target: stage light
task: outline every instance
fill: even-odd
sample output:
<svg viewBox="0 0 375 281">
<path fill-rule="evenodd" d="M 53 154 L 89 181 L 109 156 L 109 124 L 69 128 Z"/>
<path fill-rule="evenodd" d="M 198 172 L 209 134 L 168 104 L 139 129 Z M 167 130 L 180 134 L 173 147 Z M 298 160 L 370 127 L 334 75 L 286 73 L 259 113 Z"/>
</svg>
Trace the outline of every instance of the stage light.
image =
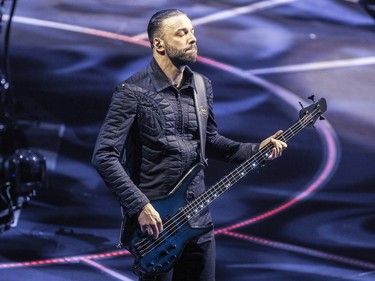
<svg viewBox="0 0 375 281">
<path fill-rule="evenodd" d="M 47 187 L 46 166 L 46 160 L 44 156 L 38 152 L 28 149 L 19 149 L 7 159 L 3 162 L 2 169 L 3 179 L 0 188 L 0 232 L 3 232 L 17 225 L 21 210 L 27 202 L 29 202 L 30 198 L 36 195 L 37 190 Z"/>
<path fill-rule="evenodd" d="M 36 151 L 25 149 L 19 149 L 11 156 L 5 162 L 4 171 L 5 169 L 5 178 L 9 181 L 12 188 L 11 193 L 16 196 L 32 196 L 36 189 L 46 187 L 47 183 L 46 178 L 46 161 L 43 155 Z"/>
</svg>

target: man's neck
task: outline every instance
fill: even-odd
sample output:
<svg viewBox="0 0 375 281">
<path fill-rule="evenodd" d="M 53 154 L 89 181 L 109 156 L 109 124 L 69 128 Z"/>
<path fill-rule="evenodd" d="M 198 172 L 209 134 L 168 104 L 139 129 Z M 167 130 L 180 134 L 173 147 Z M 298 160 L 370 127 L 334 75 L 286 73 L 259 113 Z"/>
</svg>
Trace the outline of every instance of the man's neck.
<svg viewBox="0 0 375 281">
<path fill-rule="evenodd" d="M 155 59 L 159 66 L 172 84 L 176 87 L 180 87 L 183 79 L 183 73 L 185 69 L 186 65 L 178 66 L 172 63 L 172 61 L 165 57 L 160 57 L 156 56 Z"/>
</svg>

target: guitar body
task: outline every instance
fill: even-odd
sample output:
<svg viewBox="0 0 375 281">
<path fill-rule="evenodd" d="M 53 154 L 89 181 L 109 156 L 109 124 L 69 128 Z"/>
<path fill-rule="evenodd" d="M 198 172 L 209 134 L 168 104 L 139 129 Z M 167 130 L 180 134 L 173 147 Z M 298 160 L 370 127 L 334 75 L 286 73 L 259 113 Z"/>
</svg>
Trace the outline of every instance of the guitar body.
<svg viewBox="0 0 375 281">
<path fill-rule="evenodd" d="M 181 208 L 187 204 L 186 197 L 186 191 L 194 178 L 202 168 L 202 164 L 195 164 L 179 182 L 169 195 L 163 198 L 152 201 L 151 203 L 158 212 L 163 221 L 164 229 L 156 240 L 142 231 L 139 226 L 133 235 L 130 243 L 129 250 L 135 257 L 135 269 L 145 273 L 156 274 L 165 273 L 172 269 L 174 265 L 177 261 L 187 242 L 192 239 L 207 233 L 213 229 L 213 226 L 203 228 L 191 227 L 187 220 L 182 219 L 185 215 Z"/>
</svg>

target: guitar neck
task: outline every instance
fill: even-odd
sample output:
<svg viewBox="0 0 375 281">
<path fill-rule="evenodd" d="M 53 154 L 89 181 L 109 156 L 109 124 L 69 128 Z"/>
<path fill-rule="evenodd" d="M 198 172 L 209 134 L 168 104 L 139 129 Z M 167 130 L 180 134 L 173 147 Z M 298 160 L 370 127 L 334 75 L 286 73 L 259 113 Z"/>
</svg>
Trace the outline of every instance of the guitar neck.
<svg viewBox="0 0 375 281">
<path fill-rule="evenodd" d="M 231 187 L 248 173 L 268 159 L 273 147 L 273 143 L 269 143 L 251 157 L 237 167 L 227 175 L 222 178 L 215 184 L 183 208 L 183 212 L 188 220 L 196 215 Z M 307 114 L 300 119 L 292 126 L 276 138 L 282 141 L 287 142 L 299 133 L 303 129 L 312 123 L 322 113 L 318 106 L 313 112 Z"/>
</svg>

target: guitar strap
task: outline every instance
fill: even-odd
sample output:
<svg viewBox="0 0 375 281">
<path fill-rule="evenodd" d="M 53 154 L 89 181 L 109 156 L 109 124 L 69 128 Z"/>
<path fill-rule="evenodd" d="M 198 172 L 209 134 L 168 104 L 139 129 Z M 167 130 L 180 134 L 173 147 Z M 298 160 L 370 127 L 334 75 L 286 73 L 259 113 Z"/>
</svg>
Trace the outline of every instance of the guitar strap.
<svg viewBox="0 0 375 281">
<path fill-rule="evenodd" d="M 207 98 L 206 89 L 202 75 L 198 73 L 194 72 L 194 86 L 195 84 L 194 94 L 195 106 L 197 114 L 198 125 L 201 144 L 200 146 L 200 150 L 201 162 L 206 166 L 208 165 L 207 160 L 205 156 L 206 134 L 208 115 Z"/>
</svg>

